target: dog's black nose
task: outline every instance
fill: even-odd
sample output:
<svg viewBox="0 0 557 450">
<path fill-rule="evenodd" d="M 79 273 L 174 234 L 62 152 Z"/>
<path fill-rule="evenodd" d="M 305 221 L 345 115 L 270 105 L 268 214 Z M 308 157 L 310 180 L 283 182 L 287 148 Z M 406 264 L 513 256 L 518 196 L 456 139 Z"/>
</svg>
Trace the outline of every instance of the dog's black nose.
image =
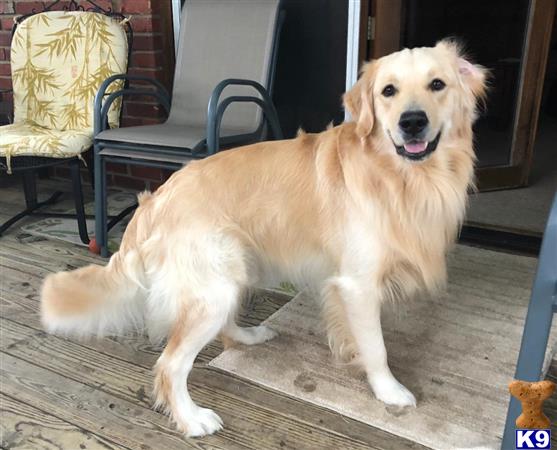
<svg viewBox="0 0 557 450">
<path fill-rule="evenodd" d="M 416 110 L 412 111 L 407 111 L 402 114 L 399 121 L 399 126 L 406 136 L 415 136 L 422 132 L 429 123 L 428 118 L 425 112 L 421 110 Z"/>
</svg>

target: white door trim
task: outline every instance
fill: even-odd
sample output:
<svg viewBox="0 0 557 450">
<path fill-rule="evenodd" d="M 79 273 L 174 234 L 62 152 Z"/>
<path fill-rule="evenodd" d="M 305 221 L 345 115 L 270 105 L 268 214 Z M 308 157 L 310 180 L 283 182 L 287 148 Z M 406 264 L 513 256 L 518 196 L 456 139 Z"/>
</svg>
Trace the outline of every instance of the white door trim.
<svg viewBox="0 0 557 450">
<path fill-rule="evenodd" d="M 358 78 L 359 45 L 360 27 L 360 16 L 361 0 L 349 0 L 348 5 L 348 18 L 347 41 L 346 77 L 345 90 L 347 91 L 354 85 Z M 345 110 L 345 120 L 350 120 L 350 114 Z"/>
<path fill-rule="evenodd" d="M 181 0 L 172 0 L 172 14 L 173 28 L 174 40 L 175 54 L 176 56 L 178 46 L 179 38 L 180 25 L 181 7 Z"/>
</svg>

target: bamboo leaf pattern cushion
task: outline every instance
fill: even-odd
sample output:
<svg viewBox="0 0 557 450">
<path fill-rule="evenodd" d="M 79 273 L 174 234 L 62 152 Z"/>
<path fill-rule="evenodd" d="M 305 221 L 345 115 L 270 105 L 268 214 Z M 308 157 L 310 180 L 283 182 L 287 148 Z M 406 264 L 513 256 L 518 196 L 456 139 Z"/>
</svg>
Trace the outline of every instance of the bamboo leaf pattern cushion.
<svg viewBox="0 0 557 450">
<path fill-rule="evenodd" d="M 0 156 L 8 157 L 26 155 L 53 157 L 57 158 L 75 156 L 89 148 L 92 142 L 94 97 L 101 83 L 108 77 L 115 74 L 126 73 L 128 45 L 125 30 L 118 20 L 99 13 L 78 11 L 52 11 L 35 15 L 23 21 L 17 28 L 11 43 L 11 66 L 14 96 L 14 124 L 0 127 Z M 110 127 L 118 127 L 121 102 L 115 101 L 108 115 Z M 109 91 L 119 90 L 123 85 L 122 81 L 113 83 Z"/>
</svg>

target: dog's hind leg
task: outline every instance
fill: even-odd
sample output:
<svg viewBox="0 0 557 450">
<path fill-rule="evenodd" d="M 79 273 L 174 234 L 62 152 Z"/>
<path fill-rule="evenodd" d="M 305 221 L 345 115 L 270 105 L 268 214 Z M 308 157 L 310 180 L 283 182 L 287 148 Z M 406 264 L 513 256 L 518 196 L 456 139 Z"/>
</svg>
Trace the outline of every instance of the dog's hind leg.
<svg viewBox="0 0 557 450">
<path fill-rule="evenodd" d="M 277 332 L 264 325 L 249 327 L 240 327 L 232 320 L 227 323 L 222 332 L 223 339 L 224 341 L 229 340 L 246 345 L 254 345 L 262 343 L 272 339 L 277 336 Z"/>
<path fill-rule="evenodd" d="M 227 322 L 236 305 L 238 289 L 232 288 L 223 289 L 216 288 L 210 300 L 205 298 L 192 300 L 188 299 L 182 302 L 182 307 L 171 330 L 167 344 L 155 367 L 154 395 L 155 407 L 164 410 L 176 424 L 178 429 L 183 432 L 189 437 L 201 436 L 214 433 L 222 428 L 222 421 L 218 415 L 210 409 L 202 408 L 194 403 L 187 390 L 187 378 L 192 368 L 195 358 L 202 348 L 217 336 Z"/>
</svg>

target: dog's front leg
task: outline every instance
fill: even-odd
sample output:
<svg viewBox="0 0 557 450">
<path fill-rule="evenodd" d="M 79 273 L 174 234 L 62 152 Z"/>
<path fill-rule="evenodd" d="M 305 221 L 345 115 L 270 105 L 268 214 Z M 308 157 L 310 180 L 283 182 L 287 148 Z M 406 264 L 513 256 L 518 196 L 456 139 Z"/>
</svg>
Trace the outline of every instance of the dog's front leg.
<svg viewBox="0 0 557 450">
<path fill-rule="evenodd" d="M 355 342 L 359 360 L 365 370 L 368 381 L 376 397 L 387 404 L 401 406 L 416 406 L 416 400 L 412 393 L 394 377 L 388 365 L 386 348 L 384 343 L 381 325 L 381 302 L 378 294 L 379 290 L 366 284 L 360 283 L 355 280 L 341 277 L 338 281 L 338 292 L 343 303 L 348 325 Z"/>
</svg>

